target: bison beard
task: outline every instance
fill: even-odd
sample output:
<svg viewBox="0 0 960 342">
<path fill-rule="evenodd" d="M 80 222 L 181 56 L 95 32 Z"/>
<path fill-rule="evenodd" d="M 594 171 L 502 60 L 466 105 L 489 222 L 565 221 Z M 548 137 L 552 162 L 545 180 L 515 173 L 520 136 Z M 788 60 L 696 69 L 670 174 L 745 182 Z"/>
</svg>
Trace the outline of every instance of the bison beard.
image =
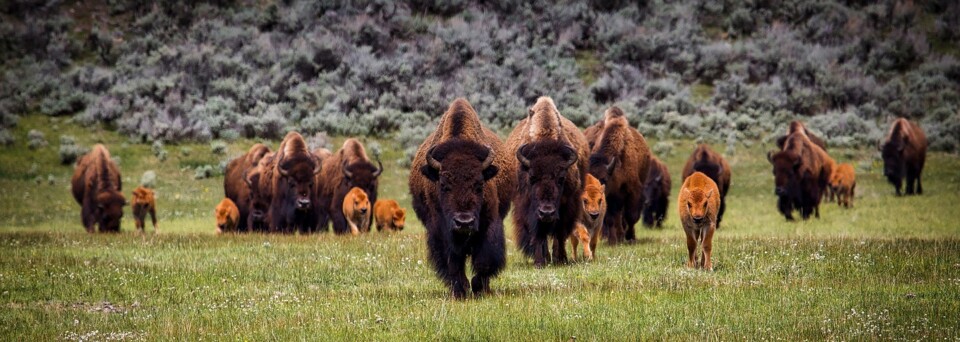
<svg viewBox="0 0 960 342">
<path fill-rule="evenodd" d="M 545 266 L 546 260 L 552 258 L 548 246 L 548 239 L 554 239 L 552 259 L 554 263 L 564 263 L 568 261 L 564 242 L 573 230 L 582 209 L 581 197 L 582 189 L 578 186 L 580 179 L 567 179 L 568 170 L 578 159 L 577 152 L 563 142 L 555 140 L 544 140 L 523 145 L 516 151 L 517 158 L 520 162 L 519 187 L 515 202 L 516 208 L 513 216 L 516 228 L 518 246 L 528 257 L 532 257 L 537 268 Z"/>
</svg>

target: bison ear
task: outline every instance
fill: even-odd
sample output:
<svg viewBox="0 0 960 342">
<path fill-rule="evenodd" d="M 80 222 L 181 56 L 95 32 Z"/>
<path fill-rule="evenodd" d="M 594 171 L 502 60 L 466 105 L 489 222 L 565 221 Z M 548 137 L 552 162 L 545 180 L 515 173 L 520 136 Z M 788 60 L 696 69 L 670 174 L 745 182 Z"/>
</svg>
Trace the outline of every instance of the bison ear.
<svg viewBox="0 0 960 342">
<path fill-rule="evenodd" d="M 422 174 L 431 181 L 434 182 L 438 182 L 439 180 L 439 170 L 432 167 L 428 165 L 425 165 L 420 168 L 421 175 Z"/>
<path fill-rule="evenodd" d="M 712 188 L 706 193 L 706 198 L 709 199 L 713 195 L 714 191 Z"/>
<path fill-rule="evenodd" d="M 491 165 L 484 169 L 482 173 L 484 181 L 486 181 L 496 176 L 499 171 L 498 167 L 494 165 Z"/>
</svg>

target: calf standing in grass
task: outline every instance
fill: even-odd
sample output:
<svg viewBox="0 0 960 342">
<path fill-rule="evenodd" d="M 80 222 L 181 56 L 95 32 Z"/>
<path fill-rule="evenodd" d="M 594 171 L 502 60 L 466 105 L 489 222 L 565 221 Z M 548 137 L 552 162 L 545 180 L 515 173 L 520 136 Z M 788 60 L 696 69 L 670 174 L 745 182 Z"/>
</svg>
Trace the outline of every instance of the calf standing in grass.
<svg viewBox="0 0 960 342">
<path fill-rule="evenodd" d="M 225 232 L 236 232 L 240 221 L 240 214 L 238 208 L 234 202 L 228 198 L 224 198 L 217 206 L 215 210 L 217 228 L 216 232 L 219 234 Z"/>
<path fill-rule="evenodd" d="M 839 165 L 833 172 L 830 181 L 830 186 L 837 197 L 837 204 L 847 208 L 852 207 L 855 185 L 856 187 L 855 172 L 853 167 L 850 163 L 839 164 Z"/>
<path fill-rule="evenodd" d="M 714 181 L 701 172 L 695 172 L 684 181 L 680 191 L 679 200 L 679 214 L 686 237 L 688 252 L 688 259 L 687 266 L 691 268 L 702 268 L 712 271 L 712 238 L 716 229 L 718 220 L 718 209 L 720 205 L 719 189 Z M 703 252 L 698 261 L 694 259 L 698 246 L 702 247 Z"/>
<path fill-rule="evenodd" d="M 369 225 L 371 214 L 369 209 L 370 207 L 369 199 L 365 191 L 358 187 L 353 187 L 344 197 L 342 208 L 342 212 L 345 218 L 351 234 L 358 235 L 361 231 L 366 232 L 369 230 Z"/>
<path fill-rule="evenodd" d="M 158 230 L 156 215 L 156 205 L 154 192 L 150 189 L 140 186 L 133 190 L 132 211 L 134 216 L 136 229 L 141 232 L 143 232 L 145 228 L 145 223 L 144 221 L 147 214 L 150 214 L 155 234 Z"/>
<path fill-rule="evenodd" d="M 375 203 L 374 208 L 377 230 L 381 231 L 386 228 L 389 231 L 399 231 L 403 230 L 405 223 L 405 218 L 406 210 L 400 207 L 398 203 L 394 200 L 379 200 Z"/>
<path fill-rule="evenodd" d="M 573 232 L 570 237 L 574 259 L 579 245 L 583 244 L 583 255 L 587 260 L 592 260 L 596 250 L 596 246 L 600 236 L 606 211 L 605 192 L 605 185 L 602 185 L 596 178 L 587 173 L 585 180 L 585 184 L 583 193 L 581 197 L 583 204 L 583 209 Z"/>
</svg>

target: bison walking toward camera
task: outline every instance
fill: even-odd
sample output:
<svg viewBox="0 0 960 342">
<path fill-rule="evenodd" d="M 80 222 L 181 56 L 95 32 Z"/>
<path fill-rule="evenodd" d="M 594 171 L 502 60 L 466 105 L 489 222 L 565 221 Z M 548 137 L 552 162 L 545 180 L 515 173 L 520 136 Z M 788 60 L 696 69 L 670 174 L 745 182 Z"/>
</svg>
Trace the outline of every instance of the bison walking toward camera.
<svg viewBox="0 0 960 342">
<path fill-rule="evenodd" d="M 612 107 L 606 111 L 602 130 L 597 137 L 589 158 L 589 166 L 590 174 L 597 178 L 606 188 L 606 198 L 608 205 L 603 230 L 608 242 L 616 244 L 625 240 L 630 241 L 635 240 L 635 224 L 640 220 L 643 204 L 643 187 L 648 173 L 650 152 L 644 137 L 628 123 L 622 110 L 617 107 Z"/>
<path fill-rule="evenodd" d="M 266 179 L 271 196 L 270 205 L 267 214 L 270 232 L 292 233 L 296 230 L 303 232 L 312 232 L 316 227 L 319 207 L 315 198 L 316 186 L 316 174 L 321 171 L 321 166 L 317 159 L 308 149 L 306 143 L 300 134 L 296 132 L 289 132 L 281 143 L 274 157 L 269 160 L 268 167 L 273 170 L 269 178 L 265 179 L 261 176 L 261 185 Z"/>
<path fill-rule="evenodd" d="M 346 140 L 338 151 L 332 155 L 325 158 L 323 164 L 323 169 L 317 177 L 319 186 L 318 191 L 321 211 L 319 221 L 319 228 L 325 232 L 328 228 L 328 222 L 332 220 L 333 230 L 336 234 L 350 233 L 350 229 L 341 208 L 344 198 L 350 190 L 355 187 L 362 189 L 366 194 L 371 203 L 375 203 L 377 199 L 378 178 L 384 169 L 378 158 L 376 167 L 370 160 L 362 143 L 358 140 L 352 138 Z M 365 227 L 359 227 L 363 231 L 369 231 L 369 221 Z"/>
<path fill-rule="evenodd" d="M 681 188 L 678 202 L 679 216 L 685 233 L 688 252 L 688 258 L 687 267 L 713 270 L 712 259 L 712 238 L 717 227 L 720 201 L 719 196 L 719 190 L 716 183 L 706 175 L 700 172 L 695 172 L 686 178 Z M 697 247 L 702 248 L 702 255 L 696 259 Z"/>
<path fill-rule="evenodd" d="M 506 262 L 503 222 L 516 188 L 517 158 L 506 151 L 497 135 L 482 125 L 476 112 L 466 100 L 461 98 L 454 101 L 440 119 L 437 129 L 421 144 L 413 161 L 409 179 L 414 211 L 426 228 L 428 255 L 436 273 L 449 287 L 454 298 L 464 298 L 470 288 L 476 296 L 490 291 L 490 278 L 499 274 Z M 471 281 L 466 279 L 465 266 L 467 257 L 471 258 L 474 275 Z"/>
<path fill-rule="evenodd" d="M 370 203 L 367 195 L 361 188 L 354 187 L 346 194 L 342 203 L 342 212 L 348 225 L 351 235 L 358 235 L 362 232 L 368 232 L 371 218 Z"/>
<path fill-rule="evenodd" d="M 119 232 L 121 219 L 126 201 L 121 192 L 122 188 L 120 173 L 118 168 L 110 158 L 110 153 L 103 144 L 97 144 L 85 155 L 78 160 L 71 182 L 72 193 L 77 203 L 81 205 L 81 215 L 82 223 L 87 232 L 91 233 L 96 232 L 95 225 L 99 227 L 99 232 Z"/>
<path fill-rule="evenodd" d="M 588 167 L 587 159 L 588 151 L 587 142 L 580 130 L 570 121 L 561 115 L 550 97 L 541 97 L 529 110 L 527 118 L 520 121 L 507 140 L 505 149 L 519 161 L 518 180 L 519 189 L 513 200 L 514 206 L 513 217 L 518 248 L 528 257 L 533 257 L 535 267 L 543 268 L 549 260 L 560 265 L 568 261 L 565 242 L 573 230 L 582 210 L 581 197 L 584 180 Z M 553 241 L 553 251 L 549 250 L 549 240 Z"/>
<path fill-rule="evenodd" d="M 154 234 L 158 232 L 158 228 L 156 216 L 156 205 L 154 192 L 150 189 L 140 186 L 132 191 L 132 200 L 131 205 L 136 229 L 142 233 L 145 229 L 145 217 L 149 214 L 151 218 L 154 230 Z"/>
<path fill-rule="evenodd" d="M 884 174 L 895 189 L 897 196 L 901 195 L 901 187 L 906 178 L 906 195 L 923 194 L 921 175 L 925 162 L 927 143 L 925 132 L 916 124 L 900 117 L 893 123 L 886 138 L 880 148 L 884 164 Z"/>
<path fill-rule="evenodd" d="M 651 156 L 650 164 L 645 186 L 644 187 L 644 205 L 642 221 L 645 226 L 661 228 L 666 216 L 671 188 L 671 180 L 669 172 L 665 164 L 655 157 Z"/>
<path fill-rule="evenodd" d="M 237 230 L 244 232 L 250 230 L 248 217 L 251 212 L 251 188 L 247 181 L 247 174 L 252 168 L 256 167 L 261 159 L 270 152 L 270 149 L 264 145 L 259 143 L 254 145 L 243 155 L 230 161 L 226 168 L 224 178 L 224 191 L 225 197 L 229 198 L 238 208 L 239 218 Z M 262 222 L 263 211 L 258 218 L 252 221 Z"/>
<path fill-rule="evenodd" d="M 596 252 L 597 242 L 599 241 L 607 205 L 605 199 L 605 186 L 601 184 L 596 178 L 586 173 L 584 189 L 581 197 L 583 209 L 579 217 L 578 222 L 570 239 L 575 259 L 577 251 L 578 245 L 583 244 L 583 256 L 589 260 L 592 260 Z"/>
<path fill-rule="evenodd" d="M 786 139 L 783 150 L 775 153 L 768 153 L 768 159 L 773 166 L 773 172 L 775 180 L 775 193 L 778 197 L 778 208 L 788 221 L 793 221 L 792 210 L 799 210 L 802 218 L 807 220 L 813 213 L 819 218 L 819 205 L 821 201 L 823 189 L 827 186 L 831 172 L 832 159 L 818 146 L 814 144 L 801 132 L 795 132 Z"/>
<path fill-rule="evenodd" d="M 693 172 L 700 172 L 705 174 L 717 184 L 719 191 L 720 204 L 717 221 L 717 228 L 719 229 L 725 210 L 725 198 L 730 187 L 732 175 L 730 166 L 722 156 L 714 151 L 707 144 L 699 144 L 686 162 L 682 174 L 682 179 L 685 181 Z"/>
</svg>

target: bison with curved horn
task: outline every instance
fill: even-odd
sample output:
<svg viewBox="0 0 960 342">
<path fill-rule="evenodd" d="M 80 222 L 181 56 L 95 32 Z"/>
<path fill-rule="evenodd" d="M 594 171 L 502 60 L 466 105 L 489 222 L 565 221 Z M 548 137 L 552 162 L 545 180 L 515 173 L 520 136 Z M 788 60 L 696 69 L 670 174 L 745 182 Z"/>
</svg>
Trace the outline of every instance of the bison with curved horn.
<svg viewBox="0 0 960 342">
<path fill-rule="evenodd" d="M 378 166 L 374 166 L 367 154 L 363 145 L 359 140 L 351 138 L 345 141 L 340 149 L 332 155 L 324 159 L 323 169 L 317 176 L 319 198 L 321 211 L 318 221 L 318 228 L 323 231 L 328 230 L 328 222 L 332 220 L 333 230 L 336 234 L 349 234 L 350 230 L 342 209 L 343 199 L 352 188 L 357 187 L 364 191 L 368 196 L 370 203 L 375 203 L 377 198 L 378 178 L 383 172 L 383 165 L 379 158 L 375 159 Z M 366 227 L 359 227 L 361 231 L 369 231 L 369 221 Z"/>
</svg>

